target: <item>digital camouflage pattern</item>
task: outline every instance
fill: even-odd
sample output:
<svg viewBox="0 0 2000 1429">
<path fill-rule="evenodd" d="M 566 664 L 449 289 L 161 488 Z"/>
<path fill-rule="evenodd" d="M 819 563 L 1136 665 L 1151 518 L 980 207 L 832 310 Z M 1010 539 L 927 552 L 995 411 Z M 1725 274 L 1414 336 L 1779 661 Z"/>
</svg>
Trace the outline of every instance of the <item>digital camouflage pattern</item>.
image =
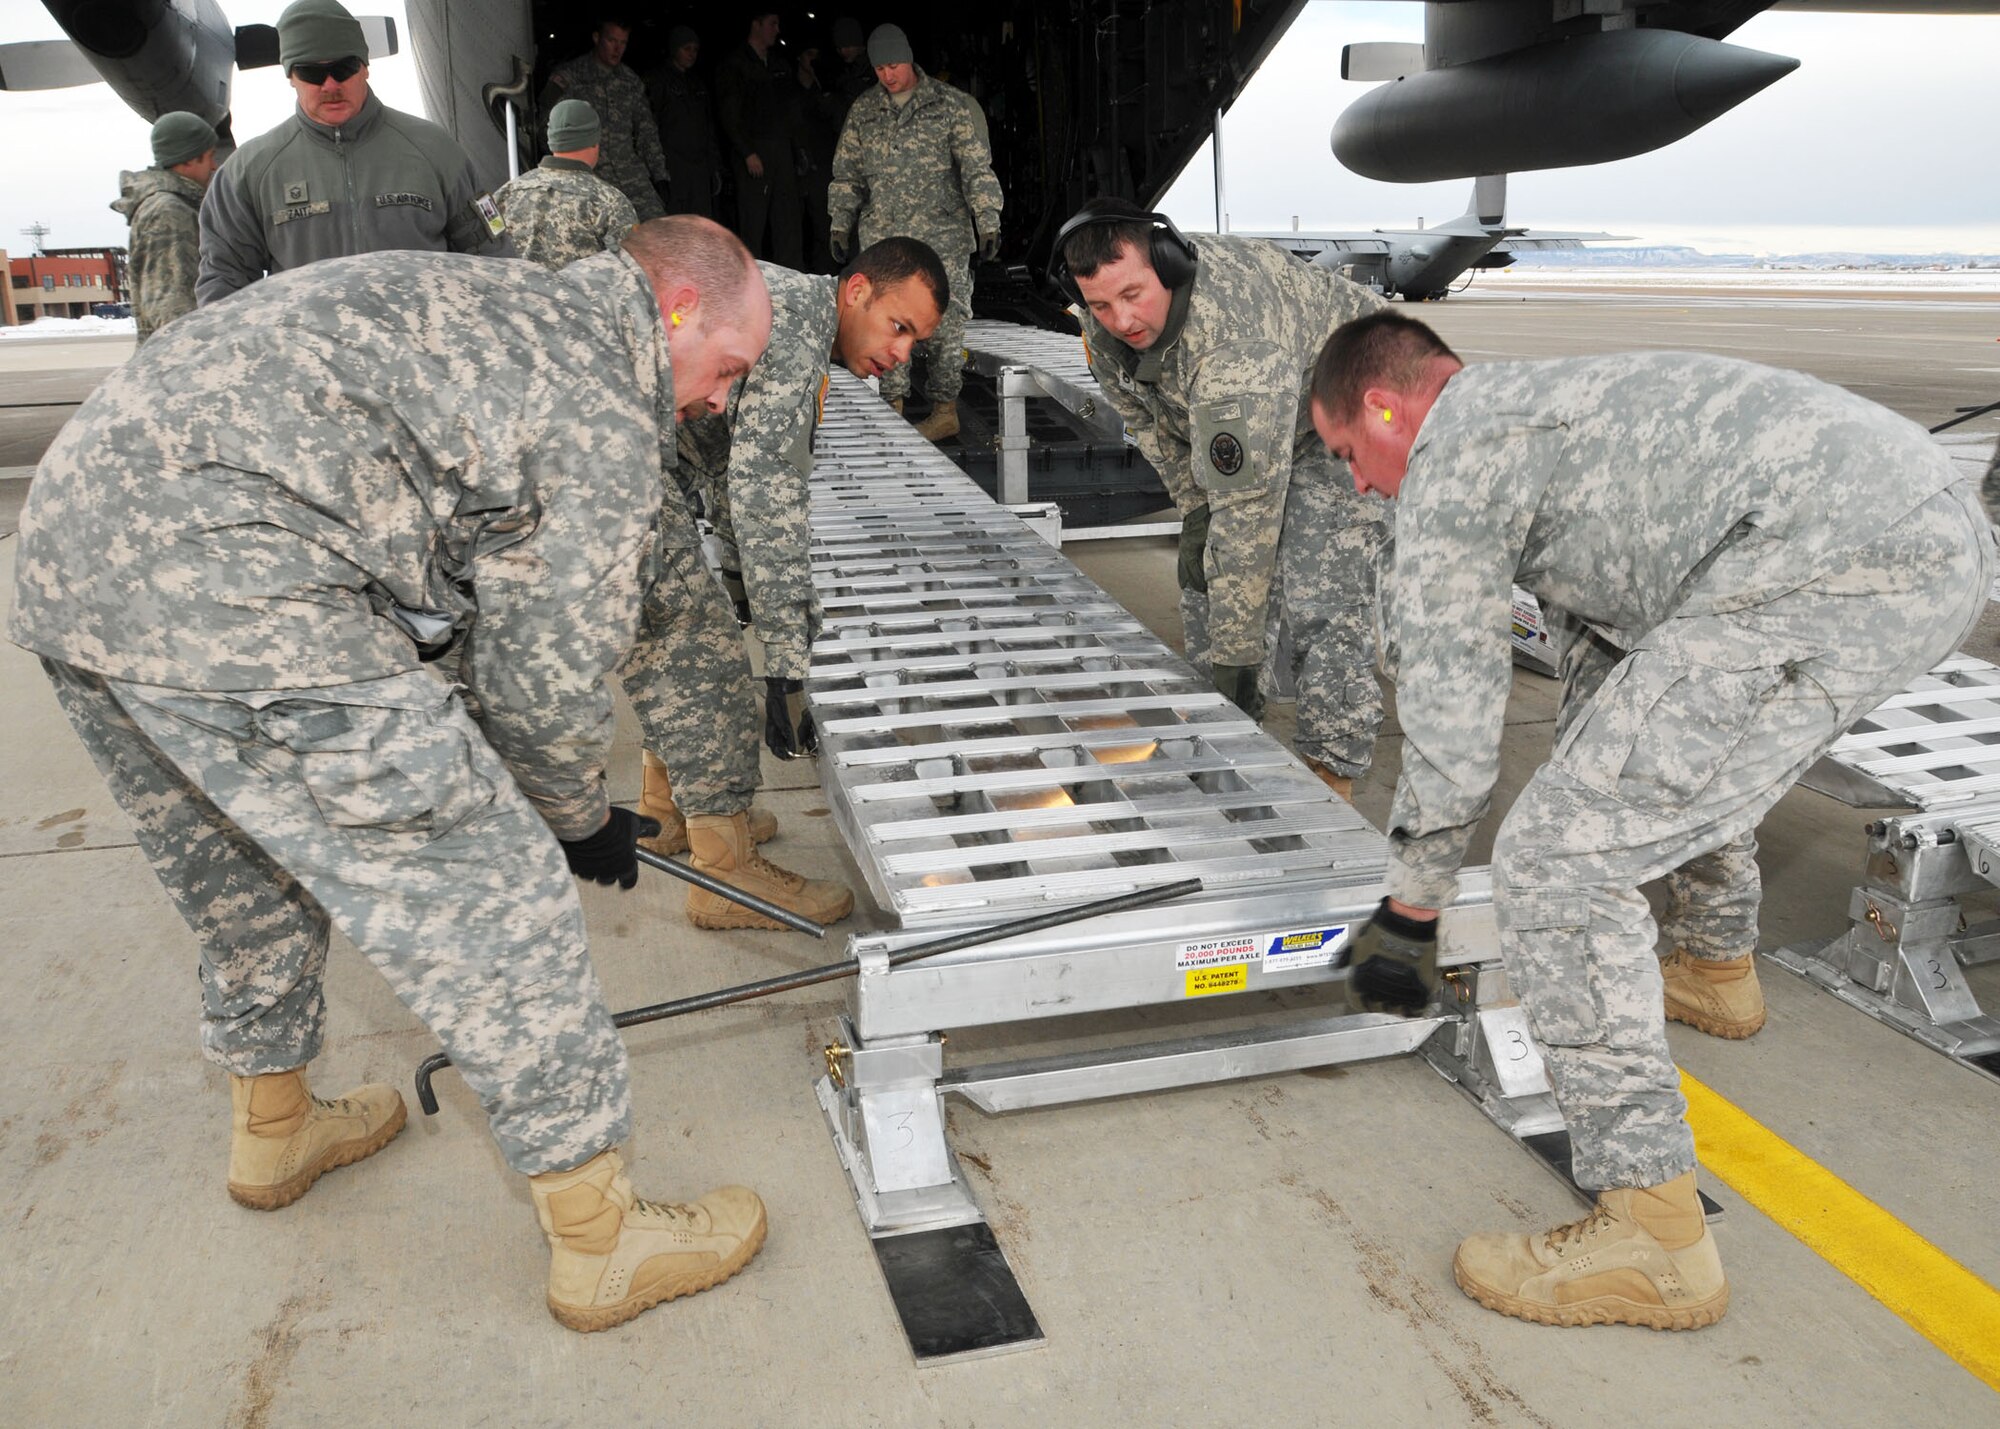
<svg viewBox="0 0 2000 1429">
<path fill-rule="evenodd" d="M 402 1001 L 432 1029 L 489 1115 L 491 1130 L 510 1168 L 527 1175 L 567 1167 L 627 1138 L 631 1128 L 626 1055 L 588 956 L 582 907 L 559 845 L 447 684 L 425 671 L 318 689 L 210 693 L 113 682 L 54 660 L 43 661 L 62 705 L 133 825 L 138 844 L 200 943 L 201 1040 L 208 1059 L 242 1077 L 302 1067 L 320 1053 L 325 1017 L 323 978 L 330 926 L 338 926 L 376 966 Z"/>
<path fill-rule="evenodd" d="M 11 637 L 34 651 L 116 680 L 209 692 L 308 689 L 416 671 L 421 653 L 397 613 L 434 645 L 462 641 L 460 665 L 489 739 L 559 836 L 593 832 L 607 817 L 602 771 L 613 727 L 605 676 L 624 653 L 638 615 L 639 567 L 661 504 L 662 441 L 674 418 L 666 342 L 653 292 L 638 265 L 621 252 L 584 260 L 556 274 L 525 263 L 475 263 L 405 252 L 314 264 L 179 320 L 92 393 L 43 458 L 23 514 Z"/>
<path fill-rule="evenodd" d="M 838 329 L 837 280 L 761 263 L 774 313 L 770 346 L 745 379 L 733 388 L 721 423 L 706 418 L 682 439 L 680 450 L 726 549 L 734 549 L 765 654 L 766 676 L 803 680 L 808 675 L 816 606 L 811 577 L 808 485 L 813 463 L 812 446 Z"/>
<path fill-rule="evenodd" d="M 1704 355 L 1651 353 L 1472 367 L 1451 379 L 1418 434 L 1398 503 L 1396 550 L 1383 608 L 1407 747 L 1390 821 L 1390 894 L 1417 907 L 1444 906 L 1495 779 L 1511 657 L 1506 635 L 1514 583 L 1537 595 L 1563 648 L 1564 696 L 1552 758 L 1524 788 L 1497 835 L 1492 868 L 1503 957 L 1530 1016 L 1573 1139 L 1578 1183 L 1588 1187 L 1657 1186 L 1695 1165 L 1678 1079 L 1665 1041 L 1656 929 L 1640 885 L 1673 874 L 1672 932 L 1697 956 L 1737 956 L 1755 946 L 1754 829 L 1763 814 L 1851 723 L 1953 650 L 1982 611 L 1995 566 L 1994 540 L 1972 489 L 1921 428 L 1846 392 L 1800 375 Z"/>
<path fill-rule="evenodd" d="M 201 250 L 196 302 L 205 306 L 273 274 L 334 258 L 394 250 L 471 253 L 491 257 L 514 257 L 508 235 L 496 232 L 479 205 L 492 203 L 479 186 L 469 154 L 441 126 L 385 106 L 372 91 L 354 117 L 339 128 L 317 124 L 297 110 L 278 126 L 239 147 L 212 179 L 201 207 Z"/>
<path fill-rule="evenodd" d="M 630 1132 L 626 1061 L 587 956 L 581 906 L 556 838 L 591 834 L 608 816 L 602 776 L 613 720 L 604 678 L 629 645 L 661 510 L 663 449 L 675 407 L 665 334 L 651 287 L 633 260 L 614 252 L 551 274 L 537 267 L 401 253 L 319 263 L 180 320 L 92 394 L 43 460 L 23 515 L 11 636 L 41 655 L 65 709 L 135 826 L 141 846 L 202 945 L 203 1039 L 209 1057 L 242 1076 L 301 1066 L 320 1048 L 328 925 L 339 925 L 435 1032 L 480 1097 L 509 1166 L 528 1175 L 575 1164 Z M 482 710 L 477 722 L 437 667 L 459 674 Z M 416 640 L 442 657 L 427 669 Z"/>
<path fill-rule="evenodd" d="M 900 106 L 880 86 L 863 92 L 850 107 L 835 151 L 827 199 L 831 235 L 857 234 L 851 250 L 857 252 L 887 237 L 906 236 L 924 240 L 942 259 L 950 286 L 950 300 L 935 333 L 917 348 L 927 360 L 927 392 L 933 401 L 954 401 L 962 385 L 963 342 L 972 285 L 970 258 L 981 238 L 999 235 L 1004 198 L 994 171 L 984 115 L 971 95 L 929 77 L 917 67 L 917 84 Z M 909 392 L 909 369 L 902 366 L 881 378 L 882 396 L 894 400 Z"/>
<path fill-rule="evenodd" d="M 675 802 L 684 814 L 732 815 L 749 809 L 759 780 L 760 711 L 747 654 L 731 605 L 701 559 L 698 534 L 677 471 L 659 511 L 654 547 L 642 578 L 644 590 L 636 639 L 618 674 L 638 718 L 644 745 L 668 766 Z"/>
<path fill-rule="evenodd" d="M 589 51 L 555 68 L 540 97 L 540 112 L 546 117 L 562 99 L 585 100 L 597 112 L 601 125 L 600 151 L 596 169 L 597 177 L 621 190 L 631 202 L 640 221 L 663 216 L 665 211 L 653 183 L 669 182 L 669 169 L 642 79 L 626 65 L 606 68 Z"/>
<path fill-rule="evenodd" d="M 194 309 L 199 262 L 199 210 L 206 186 L 169 169 L 150 168 L 120 174 L 120 198 L 109 205 L 129 220 L 128 275 L 138 343 L 142 344 L 165 324 Z"/>
<path fill-rule="evenodd" d="M 1269 610 L 1274 600 L 1290 629 L 1298 684 L 1298 751 L 1349 777 L 1367 770 L 1382 710 L 1373 654 L 1375 560 L 1387 513 L 1379 499 L 1357 495 L 1345 464 L 1331 457 L 1311 427 L 1310 368 L 1334 327 L 1382 306 L 1373 294 L 1326 269 L 1303 263 L 1264 240 L 1196 235 L 1197 273 L 1192 283 L 1177 291 L 1167 328 L 1149 350 L 1137 353 L 1084 313 L 1085 346 L 1093 374 L 1184 515 L 1208 507 L 1205 604 L 1197 599 L 1189 659 L 1235 666 L 1261 665 L 1265 659 Z M 1208 648 L 1197 648 L 1204 613 Z"/>
<path fill-rule="evenodd" d="M 520 256 L 556 270 L 575 260 L 615 248 L 638 219 L 632 204 L 621 191 L 594 175 L 588 164 L 549 155 L 533 170 L 504 185 L 495 196 Z"/>
</svg>

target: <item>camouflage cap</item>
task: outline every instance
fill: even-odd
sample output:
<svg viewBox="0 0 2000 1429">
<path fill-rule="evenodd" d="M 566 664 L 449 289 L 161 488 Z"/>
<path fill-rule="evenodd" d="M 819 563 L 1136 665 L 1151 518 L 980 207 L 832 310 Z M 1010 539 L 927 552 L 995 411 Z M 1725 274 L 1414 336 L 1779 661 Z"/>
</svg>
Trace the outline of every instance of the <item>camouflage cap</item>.
<svg viewBox="0 0 2000 1429">
<path fill-rule="evenodd" d="M 151 148 L 155 166 L 164 169 L 199 158 L 218 146 L 218 134 L 208 123 L 197 115 L 183 110 L 163 114 L 153 125 L 151 131 Z"/>
<path fill-rule="evenodd" d="M 287 73 L 297 63 L 326 63 L 350 57 L 366 60 L 369 56 L 367 42 L 359 21 L 337 0 L 297 0 L 282 12 L 277 22 L 281 64 Z"/>
<path fill-rule="evenodd" d="M 850 16 L 843 16 L 836 19 L 832 32 L 833 42 L 836 48 L 862 48 L 865 44 L 865 33 L 858 20 Z"/>
<path fill-rule="evenodd" d="M 564 99 L 551 108 L 548 124 L 548 141 L 551 152 L 561 154 L 576 152 L 600 144 L 601 122 L 596 110 L 584 100 Z"/>
</svg>

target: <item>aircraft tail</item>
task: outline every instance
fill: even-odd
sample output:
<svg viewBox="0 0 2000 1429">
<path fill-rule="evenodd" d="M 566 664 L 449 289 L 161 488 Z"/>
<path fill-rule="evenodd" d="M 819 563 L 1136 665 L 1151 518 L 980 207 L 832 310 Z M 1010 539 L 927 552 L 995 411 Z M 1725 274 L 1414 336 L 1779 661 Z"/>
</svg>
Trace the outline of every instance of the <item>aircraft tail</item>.
<svg viewBox="0 0 2000 1429">
<path fill-rule="evenodd" d="M 1472 200 L 1464 216 L 1475 219 L 1482 228 L 1497 229 L 1504 227 L 1505 219 L 1507 174 L 1481 175 L 1475 179 Z"/>
</svg>

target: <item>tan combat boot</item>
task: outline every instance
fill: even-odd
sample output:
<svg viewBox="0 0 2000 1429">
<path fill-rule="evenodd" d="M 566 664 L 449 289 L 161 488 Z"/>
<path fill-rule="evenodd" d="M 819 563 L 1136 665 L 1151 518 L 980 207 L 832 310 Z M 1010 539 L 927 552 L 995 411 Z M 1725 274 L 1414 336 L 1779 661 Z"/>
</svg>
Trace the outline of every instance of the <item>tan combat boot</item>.
<svg viewBox="0 0 2000 1429">
<path fill-rule="evenodd" d="M 1603 1191 L 1589 1217 L 1540 1235 L 1483 1234 L 1470 1237 L 1459 1246 L 1452 1269 L 1460 1289 L 1485 1307 L 1513 1317 L 1559 1326 L 1623 1323 L 1658 1329 L 1693 1329 L 1716 1323 L 1727 1310 L 1728 1288 L 1690 1171 L 1660 1187 Z"/>
<path fill-rule="evenodd" d="M 1718 1037 L 1735 1040 L 1746 1038 L 1759 1031 L 1766 1021 L 1766 1010 L 1752 955 L 1726 960 L 1700 959 L 1677 948 L 1661 965 L 1666 1017 Z"/>
<path fill-rule="evenodd" d="M 903 413 L 906 399 L 899 397 L 898 398 L 886 399 L 892 410 L 899 416 Z"/>
<path fill-rule="evenodd" d="M 555 1319 L 572 1330 L 591 1333 L 624 1323 L 657 1304 L 714 1287 L 733 1276 L 755 1256 L 766 1236 L 766 1217 L 762 1201 L 749 1189 L 731 1185 L 709 1193 L 692 1204 L 657 1203 L 637 1198 L 616 1151 L 604 1151 L 576 1168 L 529 1177 L 538 1218 L 553 1251 L 546 1302 Z"/>
<path fill-rule="evenodd" d="M 663 762 L 650 751 L 642 751 L 642 789 L 638 807 L 638 813 L 655 819 L 661 824 L 662 832 L 658 837 L 638 840 L 640 846 L 666 858 L 689 848 L 685 818 L 673 799 L 669 771 Z M 750 811 L 750 829 L 754 842 L 761 844 L 776 836 L 779 827 L 775 815 L 765 809 L 753 806 Z"/>
<path fill-rule="evenodd" d="M 833 923 L 847 916 L 853 908 L 853 892 L 838 883 L 809 880 L 760 857 L 749 838 L 749 813 L 728 816 L 694 815 L 688 822 L 692 867 L 823 925 Z M 689 887 L 687 913 L 694 926 L 712 930 L 746 928 L 784 930 L 784 925 L 699 887 Z"/>
<path fill-rule="evenodd" d="M 297 1201 L 324 1172 L 371 1157 L 398 1134 L 406 1122 L 406 1108 L 398 1092 L 384 1084 L 366 1084 L 330 1102 L 311 1097 L 303 1068 L 251 1077 L 231 1076 L 232 1134 L 228 1176 L 228 1192 L 241 1206 L 272 1211 Z"/>
<path fill-rule="evenodd" d="M 1337 774 L 1328 766 L 1309 756 L 1301 756 L 1309 770 L 1341 798 L 1352 804 L 1353 778 Z"/>
<path fill-rule="evenodd" d="M 929 415 L 915 426 L 916 433 L 927 441 L 934 443 L 959 434 L 960 426 L 956 400 L 935 403 Z"/>
</svg>

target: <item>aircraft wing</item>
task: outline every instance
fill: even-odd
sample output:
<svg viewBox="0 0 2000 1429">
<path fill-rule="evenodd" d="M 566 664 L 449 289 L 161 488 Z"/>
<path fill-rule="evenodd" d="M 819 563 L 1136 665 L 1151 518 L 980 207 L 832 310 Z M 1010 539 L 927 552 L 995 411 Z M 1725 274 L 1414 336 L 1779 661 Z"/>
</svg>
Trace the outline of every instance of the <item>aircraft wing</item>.
<svg viewBox="0 0 2000 1429">
<path fill-rule="evenodd" d="M 1621 235 L 1605 232 L 1547 232 L 1523 230 L 1504 239 L 1495 251 L 1550 249 L 1579 249 L 1587 243 L 1629 241 L 1637 235 Z"/>
<path fill-rule="evenodd" d="M 1361 233 L 1282 231 L 1268 231 L 1262 232 L 1232 229 L 1234 236 L 1257 238 L 1274 242 L 1300 256 L 1310 258 L 1323 253 L 1367 254 L 1387 254 L 1393 250 L 1390 238 L 1380 231 Z"/>
</svg>

